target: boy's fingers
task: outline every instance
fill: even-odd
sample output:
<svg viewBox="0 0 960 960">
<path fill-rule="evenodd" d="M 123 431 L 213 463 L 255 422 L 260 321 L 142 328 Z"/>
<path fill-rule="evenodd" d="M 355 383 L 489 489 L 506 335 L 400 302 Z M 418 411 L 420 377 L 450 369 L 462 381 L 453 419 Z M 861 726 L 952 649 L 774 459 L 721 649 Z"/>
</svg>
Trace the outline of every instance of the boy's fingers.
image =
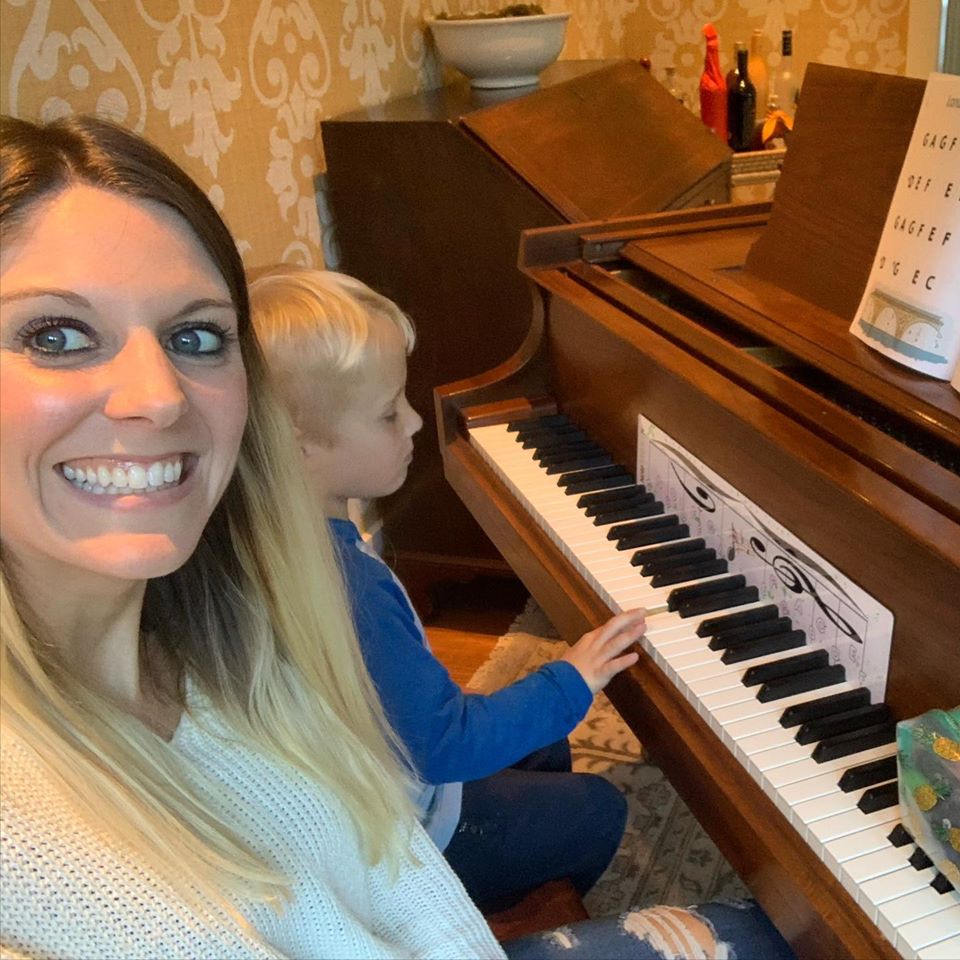
<svg viewBox="0 0 960 960">
<path fill-rule="evenodd" d="M 627 668 L 635 664 L 639 660 L 639 655 L 635 652 L 631 652 L 611 660 L 607 664 L 607 679 L 610 679 Z"/>
<path fill-rule="evenodd" d="M 615 655 L 637 642 L 642 634 L 638 631 L 630 629 L 623 629 L 607 639 L 604 648 L 607 656 Z"/>
<path fill-rule="evenodd" d="M 645 624 L 645 610 L 640 609 L 626 612 L 617 615 L 610 620 L 601 628 L 600 637 L 601 641 L 607 641 L 624 632 L 628 632 Z"/>
</svg>

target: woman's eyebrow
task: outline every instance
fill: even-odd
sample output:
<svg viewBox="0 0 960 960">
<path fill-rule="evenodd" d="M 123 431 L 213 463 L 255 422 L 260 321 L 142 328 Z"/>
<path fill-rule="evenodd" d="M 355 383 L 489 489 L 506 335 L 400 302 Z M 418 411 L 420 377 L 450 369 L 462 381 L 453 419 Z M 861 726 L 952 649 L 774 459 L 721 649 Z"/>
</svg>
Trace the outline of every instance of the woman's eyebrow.
<svg viewBox="0 0 960 960">
<path fill-rule="evenodd" d="M 40 288 L 28 287 L 9 293 L 0 293 L 0 302 L 7 302 L 31 298 L 54 297 L 65 301 L 77 307 L 90 309 L 91 305 L 87 299 L 71 291 L 57 288 Z"/>
<path fill-rule="evenodd" d="M 228 309 L 232 311 L 236 311 L 235 305 L 230 299 L 202 298 L 191 301 L 175 313 L 170 319 L 176 320 L 202 310 L 213 308 L 218 309 Z"/>
</svg>

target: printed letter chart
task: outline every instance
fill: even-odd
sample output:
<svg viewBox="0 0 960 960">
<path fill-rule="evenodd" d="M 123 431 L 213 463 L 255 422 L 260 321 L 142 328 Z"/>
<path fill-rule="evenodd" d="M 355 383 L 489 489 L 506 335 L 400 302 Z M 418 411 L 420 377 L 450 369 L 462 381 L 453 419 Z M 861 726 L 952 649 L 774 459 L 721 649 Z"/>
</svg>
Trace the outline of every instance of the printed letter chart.
<svg viewBox="0 0 960 960">
<path fill-rule="evenodd" d="M 960 75 L 932 74 L 929 79 L 864 294 L 850 331 L 881 354 L 921 372 L 943 380 L 951 380 L 960 358 Z"/>
</svg>

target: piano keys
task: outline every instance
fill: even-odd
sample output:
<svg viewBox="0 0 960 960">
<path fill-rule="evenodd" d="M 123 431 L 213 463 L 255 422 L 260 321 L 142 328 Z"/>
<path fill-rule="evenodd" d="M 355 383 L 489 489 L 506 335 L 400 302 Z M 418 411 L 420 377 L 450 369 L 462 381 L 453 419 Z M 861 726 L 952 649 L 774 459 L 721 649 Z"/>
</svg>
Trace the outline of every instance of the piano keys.
<svg viewBox="0 0 960 960">
<path fill-rule="evenodd" d="M 960 644 L 960 398 L 948 388 L 896 370 L 847 341 L 847 318 L 755 275 L 743 266 L 766 228 L 771 211 L 757 204 L 529 232 L 522 241 L 521 268 L 535 285 L 536 315 L 517 355 L 486 374 L 438 390 L 437 406 L 446 477 L 563 634 L 571 640 L 625 606 L 648 606 L 649 626 L 638 663 L 609 686 L 610 698 L 801 957 L 944 957 L 959 936 L 957 892 L 934 889 L 935 874 L 908 845 L 900 849 L 889 839 L 899 819 L 891 782 L 892 723 L 960 700 L 955 664 Z M 726 546 L 636 473 L 640 416 L 658 427 L 889 613 L 889 670 L 880 698 L 844 669 L 849 656 L 818 653 L 815 628 L 729 560 Z M 856 74 L 857 97 L 844 95 L 842 70 L 813 66 L 807 80 L 809 104 L 827 98 L 860 146 L 835 173 L 853 184 L 871 135 Z M 907 95 L 885 103 L 906 125 L 918 99 L 913 81 L 903 81 Z M 798 178 L 817 165 L 800 138 L 790 145 Z M 866 183 L 854 206 L 881 207 L 884 185 Z M 777 194 L 795 204 L 788 156 Z M 885 78 L 895 94 L 903 78 Z"/>
</svg>

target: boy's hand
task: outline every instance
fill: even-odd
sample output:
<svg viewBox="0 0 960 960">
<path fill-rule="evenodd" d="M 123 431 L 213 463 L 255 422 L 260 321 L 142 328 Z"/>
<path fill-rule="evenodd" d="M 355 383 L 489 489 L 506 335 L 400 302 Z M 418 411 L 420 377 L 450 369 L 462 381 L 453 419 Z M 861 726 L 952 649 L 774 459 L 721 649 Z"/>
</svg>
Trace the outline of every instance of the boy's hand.
<svg viewBox="0 0 960 960">
<path fill-rule="evenodd" d="M 616 674 L 637 662 L 639 654 L 635 652 L 622 653 L 638 640 L 645 630 L 645 610 L 640 609 L 619 614 L 602 626 L 582 636 L 561 659 L 571 663 L 578 671 L 594 695 L 603 689 Z"/>
</svg>

